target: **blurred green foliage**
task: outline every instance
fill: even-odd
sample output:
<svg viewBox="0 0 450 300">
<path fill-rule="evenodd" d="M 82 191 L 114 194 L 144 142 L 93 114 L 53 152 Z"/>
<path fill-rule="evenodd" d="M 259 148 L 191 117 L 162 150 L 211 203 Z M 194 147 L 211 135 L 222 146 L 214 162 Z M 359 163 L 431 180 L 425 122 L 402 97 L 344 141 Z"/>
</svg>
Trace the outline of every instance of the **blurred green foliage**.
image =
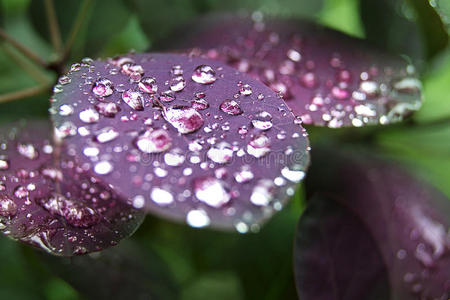
<svg viewBox="0 0 450 300">
<path fill-rule="evenodd" d="M 363 141 L 367 146 L 407 165 L 418 175 L 433 183 L 450 196 L 450 51 L 448 47 L 448 32 L 435 11 L 428 5 L 428 1 L 334 0 L 315 1 L 301 0 L 233 0 L 229 1 L 211 0 L 96 0 L 87 5 L 86 22 L 82 23 L 69 60 L 69 64 L 86 56 L 105 57 L 127 52 L 132 49 L 142 52 L 150 49 L 173 28 L 202 14 L 217 11 L 259 10 L 269 14 L 312 19 L 352 35 L 367 38 L 369 42 L 401 54 L 409 55 L 419 67 L 424 86 L 425 103 L 422 110 L 413 117 L 411 122 L 382 128 L 353 129 L 334 131 L 327 129 L 310 129 L 312 141 L 328 138 L 339 139 L 346 143 Z M 194 229 L 149 217 L 133 238 L 145 249 L 156 251 L 168 266 L 181 290 L 181 300 L 224 299 L 296 299 L 292 270 L 292 243 L 297 221 L 303 209 L 303 194 L 300 189 L 290 205 L 262 228 L 261 233 L 244 236 L 237 234 Z M 80 299 L 81 295 L 64 280 L 54 275 L 33 251 L 5 238 L 0 238 L 0 249 L 4 259 L 0 265 L 0 299 L 45 299 L 49 300 Z M 47 61 L 55 61 L 57 54 L 51 46 L 43 0 L 0 0 L 0 26 Z M 0 95 L 36 86 L 41 80 L 55 82 L 56 74 L 40 70 L 6 43 L 0 43 Z M 0 105 L 0 124 L 25 117 L 46 118 L 50 91 L 36 97 Z M 78 0 L 54 0 L 63 41 L 69 40 L 73 23 L 83 2 Z M 450 2 L 440 0 L 439 13 L 448 17 Z"/>
</svg>

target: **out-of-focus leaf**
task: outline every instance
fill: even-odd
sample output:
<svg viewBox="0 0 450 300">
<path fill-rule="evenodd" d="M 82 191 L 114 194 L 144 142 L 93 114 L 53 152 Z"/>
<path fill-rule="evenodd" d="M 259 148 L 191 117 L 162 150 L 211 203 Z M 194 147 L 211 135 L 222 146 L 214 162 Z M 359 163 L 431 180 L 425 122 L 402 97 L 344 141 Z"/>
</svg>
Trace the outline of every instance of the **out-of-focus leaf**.
<svg viewBox="0 0 450 300">
<path fill-rule="evenodd" d="M 334 146 L 328 145 L 327 149 L 315 147 L 313 162 L 306 184 L 308 195 L 319 193 L 331 196 L 361 219 L 376 242 L 388 271 L 392 299 L 447 299 L 450 291 L 449 279 L 450 271 L 450 238 L 448 234 L 450 221 L 450 200 L 440 192 L 428 185 L 413 178 L 397 166 L 377 159 L 366 152 L 346 152 L 337 150 Z"/>
<path fill-rule="evenodd" d="M 414 115 L 414 119 L 419 122 L 428 122 L 439 119 L 450 117 L 450 84 L 449 86 L 450 78 L 450 48 L 443 55 L 439 57 L 429 66 L 430 71 L 424 75 L 423 81 L 424 101 L 423 107 Z"/>
<path fill-rule="evenodd" d="M 147 248 L 145 251 L 136 244 L 129 241 L 125 241 L 118 246 L 101 252 L 84 256 L 69 258 L 61 258 L 48 256 L 42 257 L 45 263 L 59 276 L 70 284 L 75 289 L 88 299 L 159 299 L 163 300 L 168 299 L 178 299 L 179 295 L 179 289 L 161 258 Z"/>
<path fill-rule="evenodd" d="M 439 13 L 444 24 L 446 24 L 447 30 L 450 34 L 450 2 L 446 0 L 429 0 L 430 5 Z"/>
<path fill-rule="evenodd" d="M 330 300 L 389 299 L 389 287 L 386 268 L 378 248 L 369 231 L 359 218 L 344 206 L 333 200 L 331 196 L 316 195 L 310 201 L 298 224 L 294 252 L 294 270 L 296 275 L 297 291 L 301 300 Z"/>
<path fill-rule="evenodd" d="M 128 7 L 124 4 L 122 0 L 94 0 L 89 8 L 85 21 L 82 25 L 82 29 L 79 42 L 75 46 L 75 51 L 73 51 L 73 57 L 77 60 L 85 56 L 97 56 L 100 50 L 102 50 L 107 43 L 125 27 L 131 17 L 131 13 Z M 70 34 L 74 23 L 80 9 L 84 1 L 76 0 L 54 0 L 55 11 L 58 19 L 61 34 L 63 42 L 68 40 Z M 47 20 L 44 0 L 33 0 L 30 5 L 29 12 L 34 27 L 46 40 L 50 41 L 50 35 Z"/>
<path fill-rule="evenodd" d="M 35 247 L 54 255 L 67 256 L 78 255 L 101 250 L 112 246 L 133 233 L 138 228 L 144 217 L 143 213 L 136 211 L 122 201 L 107 187 L 100 184 L 84 174 L 83 169 L 76 166 L 72 160 L 64 155 L 59 147 L 54 148 L 51 143 L 51 127 L 49 121 L 35 121 L 28 123 L 16 123 L 3 127 L 0 133 L 1 142 L 0 159 L 0 230 L 4 235 Z"/>
<path fill-rule="evenodd" d="M 178 0 L 158 0 L 154 1 L 138 0 L 127 0 L 135 10 L 141 22 L 144 32 L 146 32 L 149 38 L 156 41 L 154 45 L 158 50 L 158 39 L 166 37 L 170 30 L 188 21 L 192 21 L 197 17 L 208 12 L 219 11 L 258 11 L 257 15 L 264 13 L 269 15 L 282 16 L 311 18 L 319 11 L 322 6 L 322 0 L 313 1 L 303 0 L 281 0 L 277 1 L 267 0 L 232 0 L 228 1 L 212 0 L 194 0 L 190 1 Z"/>
<path fill-rule="evenodd" d="M 364 31 L 360 17 L 359 12 L 359 0 L 326 0 L 324 6 L 320 12 L 319 18 L 319 22 L 324 25 L 328 26 L 354 36 L 360 37 L 364 37 Z"/>
<path fill-rule="evenodd" d="M 231 272 L 216 272 L 214 273 L 207 273 L 198 277 L 184 290 L 182 298 L 184 300 L 208 300 L 212 299 L 221 300 L 227 300 L 231 299 L 236 300 L 243 300 L 243 293 L 241 283 L 237 275 Z"/>
<path fill-rule="evenodd" d="M 420 63 L 426 54 L 426 48 L 422 43 L 420 29 L 418 25 L 413 22 L 412 17 L 412 11 L 405 5 L 403 1 L 395 0 L 360 0 L 360 6 L 361 16 L 365 31 L 366 38 L 374 45 L 385 48 L 394 53 L 410 55 L 416 63 Z"/>
<path fill-rule="evenodd" d="M 349 126 L 361 127 L 367 124 L 387 124 L 401 120 L 421 106 L 421 86 L 411 66 L 404 60 L 374 48 L 361 40 L 309 22 L 289 19 L 273 19 L 255 21 L 247 16 L 229 15 L 209 15 L 180 29 L 167 39 L 166 49 L 193 49 L 192 54 L 220 60 L 260 80 L 277 92 L 281 93 L 286 103 L 305 123 L 334 128 Z M 190 28 L 189 32 L 184 31 L 186 27 Z"/>
<path fill-rule="evenodd" d="M 294 193 L 296 184 L 303 179 L 309 159 L 308 136 L 278 95 L 260 82 L 217 61 L 183 55 L 149 53 L 128 55 L 104 61 L 93 61 L 60 79 L 67 83 L 60 86 L 52 101 L 52 118 L 58 134 L 64 141 L 75 160 L 86 166 L 85 171 L 121 195 L 136 208 L 198 227 L 212 226 L 218 228 L 246 231 L 265 222 L 283 206 Z M 95 72 L 90 80 L 86 80 L 84 72 Z"/>
</svg>

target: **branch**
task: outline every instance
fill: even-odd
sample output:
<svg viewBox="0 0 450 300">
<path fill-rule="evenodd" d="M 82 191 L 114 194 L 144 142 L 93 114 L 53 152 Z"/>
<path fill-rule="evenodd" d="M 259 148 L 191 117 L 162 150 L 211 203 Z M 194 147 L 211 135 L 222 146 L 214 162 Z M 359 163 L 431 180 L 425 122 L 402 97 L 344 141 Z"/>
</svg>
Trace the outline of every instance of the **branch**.
<svg viewBox="0 0 450 300">
<path fill-rule="evenodd" d="M 31 60 L 38 65 L 45 67 L 46 67 L 47 63 L 43 60 L 36 54 L 24 45 L 13 38 L 2 29 L 0 27 L 0 38 L 4 40 L 10 44 L 25 56 Z"/>
<path fill-rule="evenodd" d="M 62 50 L 62 43 L 59 24 L 57 18 L 56 14 L 53 0 L 45 0 L 45 5 L 46 13 L 48 21 L 48 25 L 51 38 L 52 45 L 55 51 L 60 55 Z"/>
<path fill-rule="evenodd" d="M 49 85 L 49 79 L 46 74 L 33 64 L 27 60 L 22 56 L 12 49 L 7 45 L 4 45 L 3 48 L 5 52 L 17 65 L 34 79 L 37 83 Z"/>
<path fill-rule="evenodd" d="M 67 60 L 70 55 L 72 48 L 73 45 L 84 22 L 90 6 L 92 4 L 92 0 L 83 0 L 81 7 L 76 18 L 72 27 L 71 32 L 67 41 L 66 42 L 64 49 L 63 55 L 61 59 L 62 64 L 63 63 Z"/>
<path fill-rule="evenodd" d="M 47 91 L 49 91 L 50 87 L 49 85 L 40 85 L 42 86 L 37 86 L 30 88 L 25 89 L 20 91 L 8 93 L 6 94 L 0 95 L 0 103 L 4 103 L 31 97 L 39 95 Z"/>
</svg>

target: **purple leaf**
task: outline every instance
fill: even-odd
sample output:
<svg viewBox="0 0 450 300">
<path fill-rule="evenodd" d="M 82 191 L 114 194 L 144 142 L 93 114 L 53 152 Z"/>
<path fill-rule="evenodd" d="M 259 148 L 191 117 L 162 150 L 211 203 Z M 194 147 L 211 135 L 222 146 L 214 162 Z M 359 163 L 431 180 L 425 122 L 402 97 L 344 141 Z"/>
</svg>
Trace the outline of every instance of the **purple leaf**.
<svg viewBox="0 0 450 300">
<path fill-rule="evenodd" d="M 51 125 L 46 121 L 33 121 L 28 124 L 18 123 L 1 130 L 0 171 L 0 226 L 3 234 L 12 238 L 39 248 L 53 255 L 67 256 L 78 255 L 101 250 L 117 244 L 120 240 L 132 234 L 140 224 L 145 216 L 121 201 L 111 190 L 92 179 L 87 173 L 64 154 L 60 147 L 54 147 L 50 139 Z"/>
<path fill-rule="evenodd" d="M 230 15 L 212 15 L 185 26 L 168 38 L 164 45 L 165 49 L 185 49 L 196 48 L 190 53 L 222 61 L 260 80 L 282 95 L 295 115 L 301 116 L 305 123 L 331 127 L 354 126 L 358 127 L 368 124 L 386 124 L 400 120 L 421 107 L 421 85 L 414 72 L 414 68 L 401 58 L 392 56 L 371 47 L 362 40 L 304 21 L 273 19 L 253 21 L 249 18 Z"/>
<path fill-rule="evenodd" d="M 178 288 L 175 283 L 173 278 L 165 264 L 159 256 L 149 249 L 144 249 L 128 240 L 123 242 L 116 247 L 91 255 L 67 258 L 54 257 L 48 256 L 42 258 L 50 268 L 59 276 L 70 284 L 87 299 L 178 299 Z"/>
<path fill-rule="evenodd" d="M 294 254 L 294 268 L 299 298 L 303 300 L 332 300 L 343 299 L 348 300 L 371 299 L 389 299 L 389 290 L 386 267 L 376 244 L 362 221 L 347 208 L 326 196 L 316 194 L 303 214 L 298 225 Z"/>
<path fill-rule="evenodd" d="M 193 227 L 213 226 L 223 228 L 236 227 L 245 232 L 253 225 L 253 229 L 257 230 L 258 224 L 269 218 L 275 211 L 281 209 L 289 196 L 293 194 L 296 184 L 302 180 L 308 161 L 309 146 L 305 131 L 277 95 L 263 84 L 217 61 L 167 54 L 132 54 L 106 61 L 93 61 L 76 68 L 66 77 L 70 83 L 58 87 L 52 103 L 53 119 L 59 137 L 64 138 L 70 153 L 94 177 L 113 188 L 115 192 L 130 200 L 134 207 L 176 220 L 184 220 Z M 96 114 L 94 107 L 101 103 L 109 103 L 117 105 L 115 116 Z M 99 97 L 97 91 L 106 79 L 112 83 L 113 93 Z M 132 101 L 124 100 L 124 94 L 129 90 L 140 94 Z M 151 87 L 141 90 L 143 78 L 152 78 Z M 129 72 L 132 67 L 137 71 Z"/>
<path fill-rule="evenodd" d="M 450 291 L 450 238 L 449 233 L 450 217 L 450 203 L 448 198 L 435 189 L 415 179 L 396 166 L 379 160 L 365 153 L 350 152 L 349 153 L 319 150 L 313 154 L 316 161 L 306 184 L 308 194 L 312 195 L 316 192 L 330 196 L 338 201 L 361 219 L 376 242 L 389 272 L 392 299 L 447 299 Z M 327 164 L 319 163 L 326 160 Z"/>
</svg>

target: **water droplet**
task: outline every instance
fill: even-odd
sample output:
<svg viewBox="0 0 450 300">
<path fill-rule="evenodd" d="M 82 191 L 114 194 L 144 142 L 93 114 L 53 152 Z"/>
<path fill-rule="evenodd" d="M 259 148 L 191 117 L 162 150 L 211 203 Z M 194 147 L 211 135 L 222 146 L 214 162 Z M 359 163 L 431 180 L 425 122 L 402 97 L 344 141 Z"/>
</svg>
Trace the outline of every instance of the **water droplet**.
<svg viewBox="0 0 450 300">
<path fill-rule="evenodd" d="M 207 157 L 216 163 L 223 164 L 228 162 L 232 159 L 233 155 L 233 151 L 231 147 L 231 145 L 226 142 L 222 142 L 212 147 L 207 151 Z"/>
<path fill-rule="evenodd" d="M 120 107 L 115 103 L 111 103 L 101 102 L 95 105 L 95 109 L 102 115 L 106 117 L 115 117 L 116 114 L 120 111 Z"/>
<path fill-rule="evenodd" d="M 196 228 L 201 228 L 209 225 L 210 223 L 210 219 L 205 211 L 200 209 L 197 209 L 189 211 L 186 217 L 186 222 L 187 222 L 189 226 Z"/>
<path fill-rule="evenodd" d="M 379 92 L 379 87 L 377 82 L 371 81 L 362 81 L 360 85 L 360 90 L 370 97 L 376 96 Z"/>
<path fill-rule="evenodd" d="M 206 100 L 202 99 L 196 99 L 191 102 L 192 104 L 192 108 L 196 109 L 197 110 L 203 110 L 208 108 L 209 107 L 209 103 Z"/>
<path fill-rule="evenodd" d="M 176 97 L 173 91 L 171 90 L 167 90 L 169 91 L 165 91 L 160 94 L 159 99 L 160 100 L 164 102 L 170 102 L 176 99 Z"/>
<path fill-rule="evenodd" d="M 98 132 L 95 137 L 95 140 L 100 143 L 104 143 L 109 142 L 115 139 L 119 136 L 119 132 L 112 127 L 105 127 Z"/>
<path fill-rule="evenodd" d="M 6 158 L 2 157 L 0 157 L 0 169 L 1 171 L 8 170 L 9 168 L 9 162 Z"/>
<path fill-rule="evenodd" d="M 101 161 L 97 163 L 96 164 L 94 168 L 95 173 L 99 174 L 100 175 L 106 175 L 112 172 L 113 168 L 113 165 L 108 161 Z"/>
<path fill-rule="evenodd" d="M 242 114 L 243 111 L 242 110 L 239 104 L 239 103 L 234 100 L 229 99 L 225 99 L 220 105 L 220 109 L 224 112 L 230 115 L 237 115 Z"/>
<path fill-rule="evenodd" d="M 113 85 L 111 81 L 107 79 L 101 78 L 95 82 L 95 83 L 92 89 L 92 91 L 96 96 L 101 97 L 106 97 L 112 95 L 113 91 Z"/>
<path fill-rule="evenodd" d="M 287 167 L 284 167 L 281 171 L 281 173 L 283 176 L 284 177 L 292 182 L 297 183 L 301 181 L 305 176 L 305 172 L 301 170 L 292 170 Z"/>
<path fill-rule="evenodd" d="M 194 180 L 194 190 L 196 198 L 206 204 L 210 206 L 218 208 L 229 202 L 230 198 L 230 194 L 226 190 L 221 181 L 213 177 L 202 177 Z"/>
<path fill-rule="evenodd" d="M 146 78 L 142 78 L 138 85 L 140 90 L 143 92 L 150 94 L 154 94 L 156 93 L 158 89 L 155 78 L 151 77 L 144 77 Z"/>
<path fill-rule="evenodd" d="M 67 75 L 62 75 L 58 80 L 59 84 L 64 85 L 68 84 L 72 81 L 71 80 Z"/>
<path fill-rule="evenodd" d="M 252 193 L 250 197 L 250 201 L 255 205 L 260 206 L 267 206 L 270 202 L 272 200 L 273 194 L 274 184 L 271 180 L 267 179 L 260 179 L 257 184 L 253 189 Z"/>
<path fill-rule="evenodd" d="M 169 149 L 172 145 L 172 141 L 167 131 L 163 129 L 157 129 L 155 130 L 149 129 L 139 136 L 137 138 L 135 142 L 137 148 L 141 151 L 145 153 L 158 153 L 163 152 Z"/>
<path fill-rule="evenodd" d="M 265 155 L 270 152 L 270 139 L 264 134 L 260 134 L 256 136 L 252 138 L 252 139 L 247 146 L 247 152 L 251 155 L 257 158 L 259 158 Z"/>
<path fill-rule="evenodd" d="M 269 113 L 265 111 L 262 111 L 257 114 L 252 121 L 252 125 L 256 128 L 260 130 L 267 130 L 273 127 L 272 119 L 272 115 Z"/>
<path fill-rule="evenodd" d="M 15 216 L 17 212 L 17 206 L 14 201 L 10 199 L 6 196 L 4 195 L 0 195 L 0 216 L 6 217 L 10 218 Z"/>
<path fill-rule="evenodd" d="M 201 114 L 196 110 L 194 108 L 184 107 L 177 108 L 173 107 L 168 107 L 170 108 L 165 109 L 163 113 L 164 118 L 174 127 L 178 130 L 179 133 L 184 134 L 190 133 L 195 131 L 202 127 L 204 120 Z"/>
<path fill-rule="evenodd" d="M 175 167 L 183 164 L 185 160 L 185 157 L 181 149 L 177 148 L 174 149 L 164 155 L 164 160 L 167 165 Z"/>
<path fill-rule="evenodd" d="M 133 109 L 136 110 L 143 110 L 144 108 L 144 100 L 142 94 L 139 92 L 130 89 L 122 93 L 122 100 Z"/>
<path fill-rule="evenodd" d="M 67 104 L 64 104 L 59 107 L 59 115 L 64 116 L 68 116 L 73 114 L 74 110 L 72 106 Z"/>
<path fill-rule="evenodd" d="M 17 146 L 17 150 L 19 154 L 31 160 L 33 160 L 37 158 L 39 154 L 36 148 L 31 144 L 25 144 L 19 143 Z"/>
<path fill-rule="evenodd" d="M 298 62 L 300 61 L 302 56 L 301 55 L 298 51 L 293 49 L 289 49 L 287 52 L 287 57 L 294 62 Z"/>
<path fill-rule="evenodd" d="M 66 121 L 68 122 L 65 122 L 60 126 L 58 128 L 54 128 L 54 133 L 57 138 L 61 139 L 66 138 L 66 137 L 75 135 L 77 132 L 77 128 L 72 122 Z"/>
<path fill-rule="evenodd" d="M 246 96 L 248 96 L 252 94 L 252 89 L 250 85 L 249 84 L 245 84 L 241 86 L 240 90 L 240 94 Z"/>
<path fill-rule="evenodd" d="M 85 123 L 94 123 L 98 122 L 99 118 L 99 113 L 95 110 L 91 108 L 89 108 L 80 112 L 79 115 L 80 120 Z"/>
<path fill-rule="evenodd" d="M 176 76 L 170 80 L 170 89 L 174 92 L 178 92 L 182 91 L 185 87 L 186 86 L 186 82 L 183 76 Z"/>
<path fill-rule="evenodd" d="M 73 201 L 68 199 L 61 195 L 57 194 L 53 194 L 53 195 L 46 199 L 38 199 L 37 203 L 42 206 L 53 215 L 58 215 L 62 217 L 71 225 L 77 227 L 84 228 L 88 228 L 99 223 L 101 219 L 99 215 L 95 211 L 95 210 L 85 205 L 78 201 Z"/>
<path fill-rule="evenodd" d="M 150 197 L 151 197 L 152 201 L 160 205 L 167 205 L 171 204 L 174 200 L 174 198 L 172 194 L 168 191 L 164 189 L 157 187 L 156 187 L 152 189 Z"/>
<path fill-rule="evenodd" d="M 192 80 L 198 83 L 203 84 L 210 84 L 216 81 L 217 80 L 215 71 L 214 71 L 212 67 L 207 65 L 199 65 L 194 71 L 192 75 Z"/>
<path fill-rule="evenodd" d="M 23 186 L 19 186 L 15 188 L 14 192 L 14 196 L 15 196 L 20 199 L 22 199 L 28 197 L 29 193 L 29 191 Z"/>
<path fill-rule="evenodd" d="M 244 183 L 249 181 L 253 179 L 254 178 L 254 174 L 253 174 L 249 165 L 245 165 L 241 167 L 241 168 L 238 172 L 234 173 L 234 177 L 237 183 Z"/>
</svg>

